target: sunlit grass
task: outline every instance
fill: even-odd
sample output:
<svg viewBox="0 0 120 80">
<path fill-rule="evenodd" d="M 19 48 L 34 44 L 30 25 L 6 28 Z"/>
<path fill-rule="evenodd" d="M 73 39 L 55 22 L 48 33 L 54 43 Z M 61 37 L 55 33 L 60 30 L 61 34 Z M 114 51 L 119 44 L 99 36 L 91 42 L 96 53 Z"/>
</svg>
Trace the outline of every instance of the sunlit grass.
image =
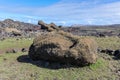
<svg viewBox="0 0 120 80">
<path fill-rule="evenodd" d="M 56 79 L 65 80 L 72 80 L 81 79 L 83 78 L 84 80 L 88 80 L 93 78 L 94 80 L 96 77 L 97 76 L 98 77 L 102 75 L 102 72 L 98 72 L 101 70 L 106 69 L 107 71 L 107 65 L 104 63 L 109 63 L 104 60 L 100 59 L 99 59 L 97 63 L 90 66 L 77 68 L 76 67 L 66 68 L 56 69 L 52 69 L 41 67 L 39 67 L 30 63 L 20 62 L 17 61 L 17 58 L 22 55 L 26 55 L 28 53 L 17 53 L 15 54 L 11 53 L 9 54 L 4 54 L 0 55 L 0 71 L 1 75 L 0 73 L 0 78 L 4 79 L 13 80 L 17 79 L 18 80 L 47 80 L 45 79 L 52 80 Z"/>
<path fill-rule="evenodd" d="M 16 48 L 29 47 L 32 43 L 33 39 L 25 39 L 25 38 L 17 40 L 16 38 L 10 38 L 3 41 L 0 41 L 0 49 L 3 50 L 9 48 Z"/>
<path fill-rule="evenodd" d="M 89 69 L 96 70 L 102 67 L 103 68 L 105 68 L 108 64 L 104 62 L 105 61 L 101 58 L 100 60 L 99 58 L 95 64 L 91 64 L 89 67 L 91 68 Z"/>
<path fill-rule="evenodd" d="M 116 75 L 113 75 L 110 70 L 109 65 L 114 65 L 109 63 L 111 62 L 108 60 L 106 60 L 99 56 L 97 62 L 94 64 L 89 65 L 91 66 L 81 67 L 74 67 L 66 68 L 54 69 L 50 69 L 48 68 L 35 65 L 30 62 L 29 63 L 25 62 L 20 62 L 17 60 L 20 56 L 25 55 L 29 54 L 28 53 L 24 53 L 21 52 L 17 53 L 10 53 L 0 54 L 0 79 L 3 80 L 91 80 L 89 79 L 97 80 L 98 78 L 102 80 L 115 80 Z M 0 49 L 14 48 L 12 47 L 18 48 L 25 47 L 29 47 L 33 40 L 26 39 L 22 39 L 17 41 L 16 39 L 8 39 L 4 41 L 0 41 Z M 99 47 L 105 48 L 116 49 L 120 48 L 120 38 L 115 37 L 99 38 L 93 37 L 97 42 Z M 116 64 L 115 62 L 114 64 Z"/>
<path fill-rule="evenodd" d="M 97 42 L 99 46 L 100 47 L 104 49 L 107 49 L 105 48 L 110 49 L 120 49 L 120 38 L 116 37 L 107 37 L 105 38 L 95 38 L 95 39 Z"/>
</svg>

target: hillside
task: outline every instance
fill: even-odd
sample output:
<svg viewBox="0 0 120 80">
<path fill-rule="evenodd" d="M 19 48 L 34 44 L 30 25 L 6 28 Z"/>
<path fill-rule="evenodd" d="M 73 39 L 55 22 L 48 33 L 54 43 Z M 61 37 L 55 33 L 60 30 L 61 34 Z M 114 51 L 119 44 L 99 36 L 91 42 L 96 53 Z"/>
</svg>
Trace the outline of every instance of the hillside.
<svg viewBox="0 0 120 80">
<path fill-rule="evenodd" d="M 37 25 L 16 21 L 9 19 L 5 20 L 0 22 L 0 39 L 1 37 L 0 44 L 0 79 L 3 80 L 120 80 L 120 61 L 119 57 L 120 55 L 119 50 L 116 56 L 115 51 L 120 49 L 120 27 L 118 26 L 113 27 L 109 26 L 101 26 L 103 27 L 97 26 L 83 26 L 77 27 L 79 26 L 69 27 L 64 27 L 58 28 L 54 23 L 48 24 L 45 23 L 41 21 L 38 23 L 42 25 Z M 49 31 L 54 31 L 54 30 L 59 33 L 58 30 L 62 30 L 61 29 L 67 32 L 69 32 L 76 35 L 81 35 L 77 37 L 84 38 L 88 38 L 88 39 L 92 38 L 96 41 L 98 45 L 97 52 L 97 58 L 96 63 L 92 64 L 88 66 L 81 67 L 79 66 L 68 64 L 62 64 L 64 63 L 46 61 L 42 60 L 34 61 L 30 58 L 28 54 L 30 45 L 33 43 L 33 40 L 37 34 L 41 34 L 40 40 L 44 41 L 41 39 L 47 37 L 49 38 L 46 39 L 49 43 L 50 37 L 44 35 L 49 34 Z M 69 34 L 65 43 L 59 43 L 63 45 L 67 44 L 68 40 L 72 39 Z M 51 41 L 56 43 L 60 40 L 55 40 L 55 36 L 54 39 L 52 34 Z M 73 42 L 73 47 L 77 44 Z M 37 45 L 37 46 L 41 44 L 43 45 L 43 43 L 41 43 Z M 63 37 L 61 37 L 57 39 L 61 39 Z M 74 42 L 74 40 L 70 40 L 72 41 Z M 89 40 L 86 41 L 90 42 Z M 66 34 L 63 35 L 66 36 Z M 45 25 L 45 30 L 44 28 Z M 57 36 L 58 37 L 61 35 Z"/>
</svg>

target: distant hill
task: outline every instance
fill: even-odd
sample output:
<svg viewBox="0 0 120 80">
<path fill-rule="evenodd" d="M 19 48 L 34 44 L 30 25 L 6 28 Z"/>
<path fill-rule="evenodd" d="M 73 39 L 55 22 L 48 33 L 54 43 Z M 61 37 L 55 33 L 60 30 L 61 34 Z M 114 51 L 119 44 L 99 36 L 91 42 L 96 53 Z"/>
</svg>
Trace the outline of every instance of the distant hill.
<svg viewBox="0 0 120 80">
<path fill-rule="evenodd" d="M 15 21 L 11 19 L 5 19 L 4 21 L 0 21 L 0 35 L 1 39 L 3 37 L 10 37 L 19 36 L 26 37 L 35 36 L 35 33 L 38 31 L 40 31 L 40 28 L 41 26 L 33 24 L 21 22 L 19 21 Z"/>
<path fill-rule="evenodd" d="M 71 27 L 116 27 L 120 28 L 120 24 L 116 24 L 106 25 L 85 25 L 79 24 L 75 24 L 70 26 Z"/>
<path fill-rule="evenodd" d="M 16 28 L 20 30 L 23 29 L 28 29 L 28 28 L 32 29 L 34 27 L 32 26 L 36 26 L 34 24 L 26 23 L 18 21 L 15 21 L 11 19 L 5 19 L 4 21 L 0 21 L 0 28 L 4 28 L 7 27 L 12 28 Z"/>
<path fill-rule="evenodd" d="M 70 32 L 76 35 L 85 36 L 98 36 L 102 34 L 108 36 L 116 36 L 120 35 L 120 24 L 104 25 L 82 25 L 76 24 L 69 27 L 66 27 L 64 26 L 60 29 L 64 29 L 62 30 Z M 31 36 L 31 32 L 33 36 L 35 33 L 43 31 L 41 29 L 41 25 L 36 24 L 36 25 L 34 24 L 21 22 L 19 21 L 15 21 L 11 19 L 5 19 L 4 21 L 0 21 L 0 36 L 7 36 L 12 37 L 10 36 L 14 34 L 10 32 L 16 32 L 16 30 L 18 35 L 18 32 L 21 32 L 21 35 L 26 36 Z"/>
</svg>

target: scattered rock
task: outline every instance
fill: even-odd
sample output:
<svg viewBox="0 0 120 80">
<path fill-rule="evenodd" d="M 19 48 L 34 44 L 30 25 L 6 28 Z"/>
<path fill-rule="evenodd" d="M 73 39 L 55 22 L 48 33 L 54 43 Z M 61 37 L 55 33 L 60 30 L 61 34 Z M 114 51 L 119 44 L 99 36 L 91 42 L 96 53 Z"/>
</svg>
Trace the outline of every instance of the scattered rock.
<svg viewBox="0 0 120 80">
<path fill-rule="evenodd" d="M 114 56 L 115 59 L 120 59 L 120 49 L 116 50 L 106 49 L 101 49 L 99 48 L 97 49 L 98 53 L 104 53 L 109 55 Z"/>
<path fill-rule="evenodd" d="M 120 69 L 115 72 L 120 76 Z"/>
<path fill-rule="evenodd" d="M 102 50 L 104 49 L 98 49 L 98 52 L 103 53 L 105 53 L 109 55 L 113 55 L 114 51 L 115 50 L 108 49 Z"/>
<path fill-rule="evenodd" d="M 36 33 L 40 31 L 41 31 L 41 29 L 39 25 L 35 25 L 33 24 L 27 23 L 16 21 L 9 19 L 7 19 L 3 21 L 0 21 L 0 38 L 5 37 L 5 38 L 12 37 L 30 37 L 35 36 Z"/>
<path fill-rule="evenodd" d="M 17 41 L 19 41 L 18 37 L 16 40 Z"/>
<path fill-rule="evenodd" d="M 4 61 L 8 60 L 6 59 L 8 58 L 3 58 Z"/>
<path fill-rule="evenodd" d="M 114 56 L 117 58 L 120 58 L 120 50 L 115 50 L 114 52 Z"/>
<path fill-rule="evenodd" d="M 4 37 L 0 39 L 2 41 L 3 41 L 7 38 L 5 38 Z"/>
<path fill-rule="evenodd" d="M 29 51 L 25 48 L 22 48 L 21 50 L 22 52 L 26 52 Z"/>
<path fill-rule="evenodd" d="M 7 50 L 6 53 L 17 53 L 19 51 L 16 49 L 9 49 L 11 50 Z"/>
<path fill-rule="evenodd" d="M 23 35 L 19 32 L 12 31 L 12 35 L 15 36 L 21 36 Z"/>
<path fill-rule="evenodd" d="M 105 37 L 107 36 L 103 33 L 99 33 L 98 36 L 99 37 Z"/>
<path fill-rule="evenodd" d="M 49 66 L 49 62 L 46 62 L 45 65 L 45 67 L 48 67 Z"/>
<path fill-rule="evenodd" d="M 106 53 L 106 50 L 101 50 L 100 52 L 102 53 Z"/>
<path fill-rule="evenodd" d="M 120 38 L 120 32 L 117 36 Z"/>
<path fill-rule="evenodd" d="M 113 55 L 114 50 L 108 49 L 106 49 L 106 54 Z"/>
</svg>

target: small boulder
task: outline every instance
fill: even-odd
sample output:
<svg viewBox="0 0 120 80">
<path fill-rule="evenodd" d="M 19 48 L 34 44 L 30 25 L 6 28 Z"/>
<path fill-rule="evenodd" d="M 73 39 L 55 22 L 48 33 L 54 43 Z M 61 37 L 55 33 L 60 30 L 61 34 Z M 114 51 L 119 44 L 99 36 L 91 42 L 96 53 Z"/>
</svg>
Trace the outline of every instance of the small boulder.
<svg viewBox="0 0 120 80">
<path fill-rule="evenodd" d="M 106 49 L 106 54 L 113 55 L 114 50 L 108 49 Z"/>
<path fill-rule="evenodd" d="M 98 52 L 109 54 L 107 55 L 113 55 L 114 51 L 115 50 L 107 49 L 103 49 Z"/>
<path fill-rule="evenodd" d="M 21 36 L 23 35 L 19 32 L 12 31 L 12 35 L 15 36 Z"/>
<path fill-rule="evenodd" d="M 6 38 L 5 39 L 4 37 L 0 39 L 0 41 L 4 41 Z"/>
<path fill-rule="evenodd" d="M 120 49 L 114 51 L 114 55 L 116 58 L 120 58 Z"/>
<path fill-rule="evenodd" d="M 100 52 L 102 53 L 106 53 L 106 50 L 101 50 Z"/>
<path fill-rule="evenodd" d="M 22 52 L 26 52 L 29 51 L 25 48 L 22 48 L 21 50 Z"/>
<path fill-rule="evenodd" d="M 16 49 L 10 49 L 5 52 L 7 53 L 17 53 L 19 51 Z"/>
</svg>

